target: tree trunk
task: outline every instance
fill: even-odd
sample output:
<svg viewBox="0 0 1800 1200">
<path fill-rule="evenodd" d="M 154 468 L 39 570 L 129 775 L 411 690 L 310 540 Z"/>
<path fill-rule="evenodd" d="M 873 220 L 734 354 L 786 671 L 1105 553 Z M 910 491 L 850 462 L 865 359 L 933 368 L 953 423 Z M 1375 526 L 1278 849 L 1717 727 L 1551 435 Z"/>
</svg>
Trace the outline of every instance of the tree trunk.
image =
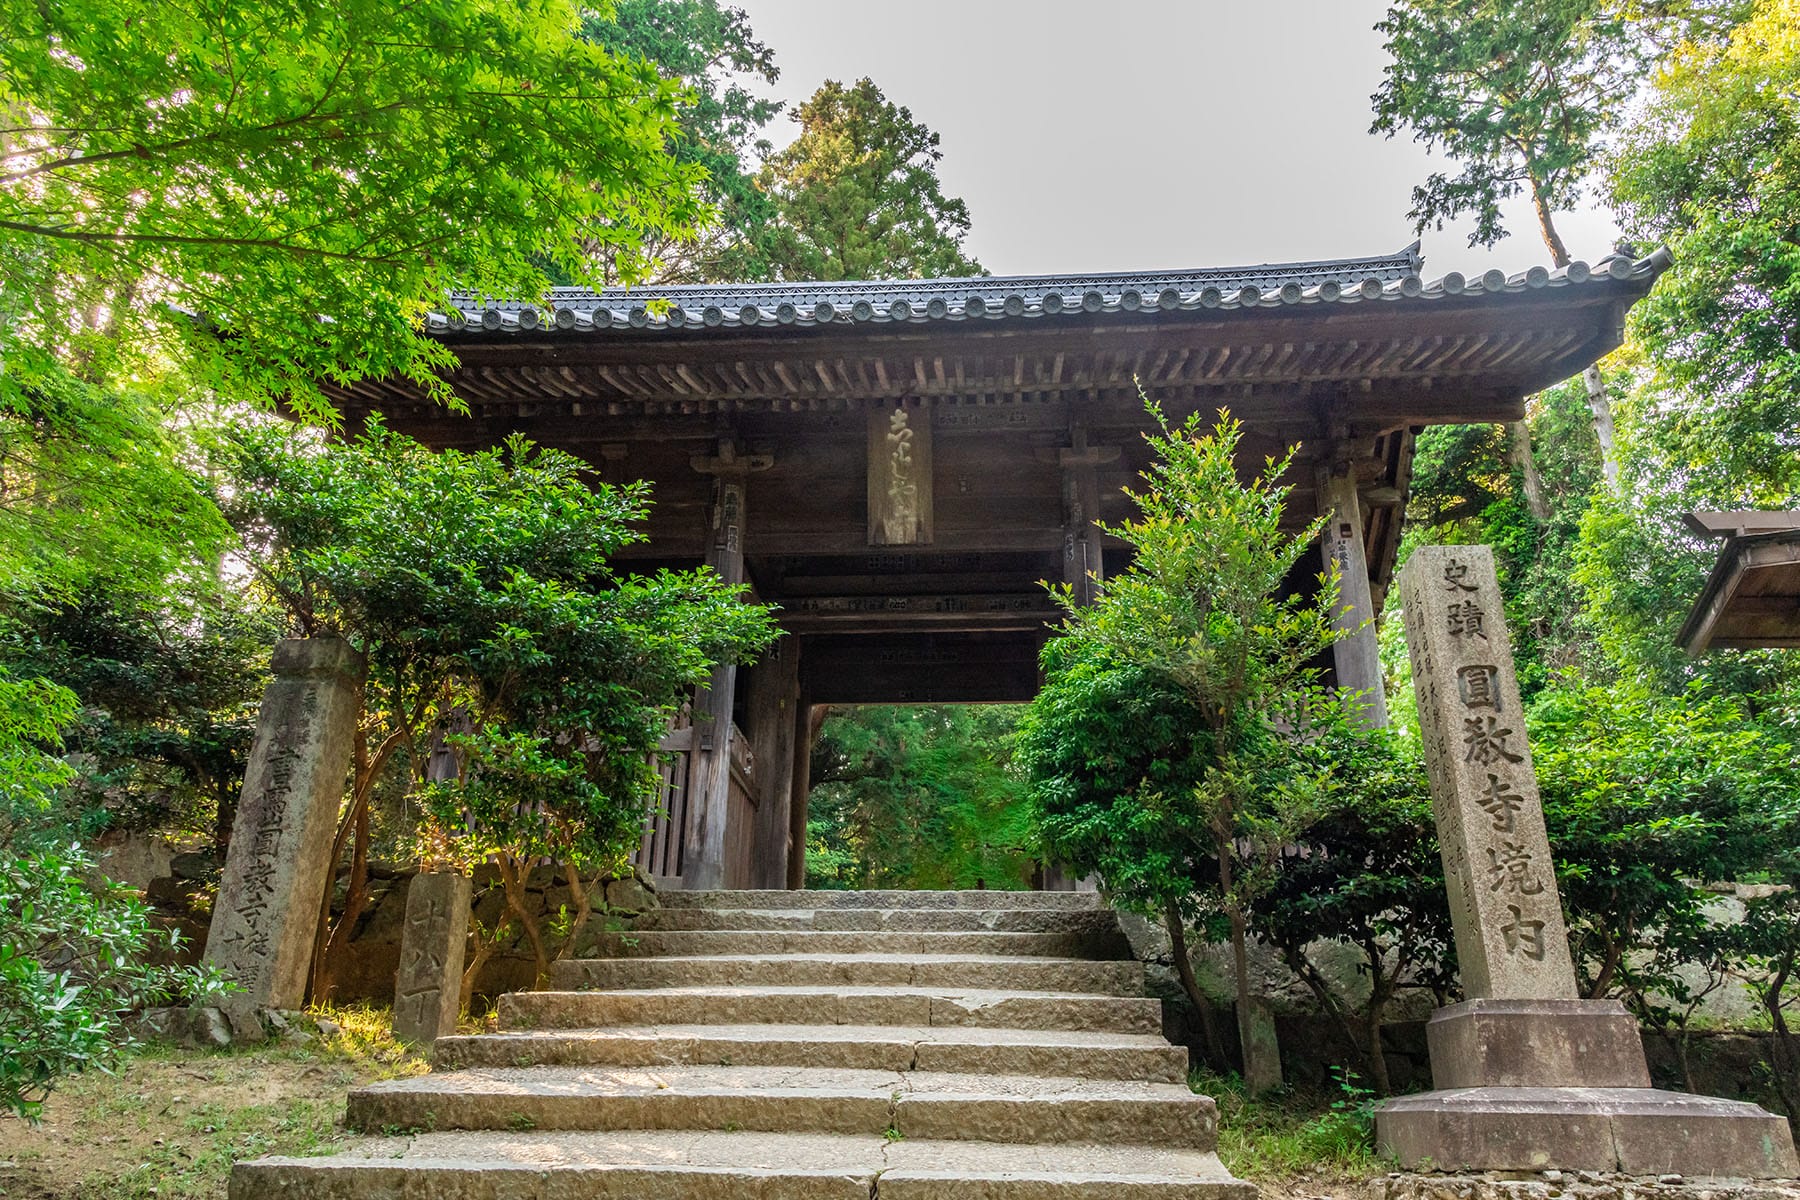
<svg viewBox="0 0 1800 1200">
<path fill-rule="evenodd" d="M 1194 973 L 1184 925 L 1176 902 L 1170 901 L 1165 908 L 1165 926 L 1171 939 L 1171 951 L 1181 985 L 1199 1021 L 1209 1065 L 1222 1072 L 1229 1070 L 1229 1059 L 1220 1035 L 1213 1006 L 1200 988 Z"/>
<path fill-rule="evenodd" d="M 578 940 L 588 924 L 592 911 L 587 888 L 577 867 L 571 862 L 569 869 L 569 889 L 572 912 L 570 929 L 566 939 L 555 956 L 557 961 L 567 960 L 576 950 Z"/>
<path fill-rule="evenodd" d="M 460 1008 L 465 1012 L 471 1010 L 473 988 L 480 972 L 496 951 L 505 928 L 504 924 L 491 931 L 484 933 L 479 924 L 472 921 L 472 931 L 475 943 L 474 952 L 468 956 L 460 983 L 459 994 Z"/>
<path fill-rule="evenodd" d="M 1191 1006 L 1197 1010 L 1204 1008 L 1207 1002 L 1199 986 L 1193 969 L 1185 932 L 1185 927 L 1176 902 L 1172 900 L 1167 903 L 1165 911 L 1165 925 L 1170 937 L 1173 956 L 1179 980 Z"/>
<path fill-rule="evenodd" d="M 1506 424 L 1509 463 L 1520 473 L 1523 494 L 1529 514 L 1539 523 L 1548 520 L 1550 512 L 1541 475 L 1536 467 L 1527 421 L 1521 420 Z"/>
<path fill-rule="evenodd" d="M 328 1003 L 335 985 L 335 968 L 341 960 L 369 898 L 368 871 L 370 840 L 370 825 L 367 798 L 356 811 L 354 845 L 344 913 L 333 927 L 320 957 L 319 968 L 315 975 L 314 992 L 315 1002 Z"/>
<path fill-rule="evenodd" d="M 534 958 L 534 975 L 533 990 L 542 990 L 548 974 L 549 962 L 538 918 L 525 909 L 524 882 L 517 861 L 506 855 L 499 855 L 496 862 L 506 900 L 506 911 L 517 918 L 532 950 Z"/>
<path fill-rule="evenodd" d="M 1279 1057 L 1273 1063 L 1265 1062 L 1261 1047 L 1254 1036 L 1255 1024 L 1248 972 L 1247 921 L 1242 905 L 1234 893 L 1232 857 L 1236 850 L 1235 840 L 1215 827 L 1215 841 L 1222 901 L 1229 921 L 1235 980 L 1235 1010 L 1246 1086 L 1252 1093 L 1280 1084 Z"/>
<path fill-rule="evenodd" d="M 1761 998 L 1771 1022 L 1770 1057 L 1776 1089 L 1790 1117 L 1800 1117 L 1800 1047 L 1796 1047 L 1795 1038 L 1786 1021 L 1782 1006 L 1783 992 L 1795 966 L 1797 952 L 1790 949 L 1782 958 L 1779 968 L 1761 991 Z"/>
<path fill-rule="evenodd" d="M 1598 365 L 1591 365 L 1583 374 L 1592 421 L 1599 445 L 1603 476 L 1609 489 L 1617 490 L 1618 471 L 1615 453 L 1614 423 L 1610 400 Z M 1532 187 L 1532 196 L 1542 238 L 1551 256 L 1553 268 L 1560 269 L 1567 267 L 1572 260 L 1555 226 L 1552 214 L 1535 180 Z"/>
<path fill-rule="evenodd" d="M 1588 367 L 1583 375 L 1591 414 L 1599 445 L 1603 477 L 1609 489 L 1616 492 L 1619 482 L 1619 472 L 1615 454 L 1615 429 L 1610 399 L 1600 368 L 1596 364 Z"/>
<path fill-rule="evenodd" d="M 1588 994 L 1587 999 L 1594 1000 L 1604 999 L 1620 964 L 1622 956 L 1622 941 L 1607 935 L 1605 939 L 1605 945 L 1600 968 L 1596 973 Z"/>
<path fill-rule="evenodd" d="M 1394 990 L 1385 980 L 1379 963 L 1374 963 L 1371 978 L 1371 992 L 1366 1011 L 1366 1055 L 1371 1073 L 1371 1086 L 1380 1097 L 1391 1096 L 1393 1091 L 1382 1039 L 1383 1019 Z"/>
</svg>

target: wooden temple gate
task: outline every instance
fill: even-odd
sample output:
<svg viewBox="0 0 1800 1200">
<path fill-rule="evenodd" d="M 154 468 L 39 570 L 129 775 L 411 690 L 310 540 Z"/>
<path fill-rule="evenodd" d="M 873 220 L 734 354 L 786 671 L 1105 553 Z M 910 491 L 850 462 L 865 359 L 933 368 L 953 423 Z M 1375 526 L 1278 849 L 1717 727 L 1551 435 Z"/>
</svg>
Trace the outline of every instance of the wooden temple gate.
<svg viewBox="0 0 1800 1200">
<path fill-rule="evenodd" d="M 1333 649 L 1337 683 L 1368 694 L 1367 719 L 1386 721 L 1372 626 L 1394 566 L 1416 432 L 1427 423 L 1517 421 L 1528 394 L 1576 373 L 1618 344 L 1624 314 L 1667 264 L 1666 257 L 1423 281 L 1416 247 L 1378 258 L 1181 272 L 554 292 L 546 305 L 458 300 L 428 326 L 460 355 L 450 381 L 471 406 L 465 418 L 429 404 L 404 382 L 363 382 L 336 395 L 350 420 L 381 410 L 393 427 L 436 447 L 486 447 L 515 432 L 586 457 L 607 481 L 651 480 L 655 502 L 645 541 L 626 566 L 708 566 L 779 609 L 786 636 L 754 666 L 718 668 L 665 741 L 664 789 L 639 852 L 646 870 L 687 887 L 794 887 L 803 882 L 807 763 L 819 705 L 858 703 L 1025 701 L 1038 689 L 1038 654 L 1056 614 L 1040 581 L 1066 580 L 1082 595 L 1125 563 L 1126 548 L 1095 527 L 1126 516 L 1122 489 L 1146 465 L 1143 393 L 1175 417 L 1226 407 L 1245 424 L 1245 470 L 1298 442 L 1288 515 L 1295 526 L 1332 512 L 1321 551 L 1344 568 L 1344 624 L 1358 631 Z M 1317 562 L 1289 581 L 1296 591 L 1316 587 Z"/>
</svg>

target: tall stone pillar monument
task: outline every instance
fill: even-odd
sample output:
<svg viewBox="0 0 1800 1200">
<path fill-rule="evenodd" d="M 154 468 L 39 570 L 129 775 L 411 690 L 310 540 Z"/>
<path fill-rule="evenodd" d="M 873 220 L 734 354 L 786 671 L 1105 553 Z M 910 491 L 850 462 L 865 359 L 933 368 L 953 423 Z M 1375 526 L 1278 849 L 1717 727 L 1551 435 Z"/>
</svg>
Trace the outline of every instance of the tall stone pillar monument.
<svg viewBox="0 0 1800 1200">
<path fill-rule="evenodd" d="M 350 760 L 364 667 L 361 655 L 341 638 L 290 639 L 277 644 L 272 663 L 274 677 L 265 694 L 203 958 L 244 989 L 229 1002 L 232 1009 L 297 1009 L 304 1003 L 307 975 L 326 880 L 327 862 Z"/>
<path fill-rule="evenodd" d="M 1465 1001 L 1438 1011 L 1427 1027 L 1434 1091 L 1389 1101 L 1377 1114 L 1377 1141 L 1405 1167 L 1488 1170 L 1576 1169 L 1780 1178 L 1800 1173 L 1787 1121 L 1754 1105 L 1653 1089 L 1635 1019 L 1617 1001 L 1577 1000 L 1575 976 L 1490 547 L 1432 546 L 1415 549 L 1400 577 L 1405 626 Z"/>
</svg>

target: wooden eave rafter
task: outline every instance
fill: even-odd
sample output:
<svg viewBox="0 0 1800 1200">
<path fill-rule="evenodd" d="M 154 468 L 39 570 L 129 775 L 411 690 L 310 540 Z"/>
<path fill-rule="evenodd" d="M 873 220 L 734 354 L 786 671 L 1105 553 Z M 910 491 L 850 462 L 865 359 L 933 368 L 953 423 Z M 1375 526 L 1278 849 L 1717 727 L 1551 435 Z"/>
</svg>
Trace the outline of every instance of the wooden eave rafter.
<svg viewBox="0 0 1800 1200">
<path fill-rule="evenodd" d="M 1278 407 L 1296 392 L 1322 383 L 1341 383 L 1359 390 L 1356 408 L 1396 424 L 1517 419 L 1526 395 L 1578 371 L 1619 344 L 1623 312 L 1642 291 L 1636 280 L 1609 286 L 1365 305 L 1069 316 L 1023 323 L 822 327 L 694 331 L 693 336 L 619 332 L 583 339 L 514 334 L 450 339 L 462 362 L 448 379 L 478 412 L 587 424 L 597 418 L 836 411 L 908 397 L 939 404 L 1134 403 L 1137 382 L 1159 399 L 1200 404 L 1226 399 L 1239 408 Z M 432 412 L 417 389 L 390 381 L 357 383 L 334 394 L 352 414 L 377 409 L 418 420 Z"/>
<path fill-rule="evenodd" d="M 1774 531 L 1729 537 L 1703 590 L 1690 611 L 1676 640 L 1694 657 L 1711 649 L 1800 648 L 1800 528 L 1779 528 Z"/>
</svg>

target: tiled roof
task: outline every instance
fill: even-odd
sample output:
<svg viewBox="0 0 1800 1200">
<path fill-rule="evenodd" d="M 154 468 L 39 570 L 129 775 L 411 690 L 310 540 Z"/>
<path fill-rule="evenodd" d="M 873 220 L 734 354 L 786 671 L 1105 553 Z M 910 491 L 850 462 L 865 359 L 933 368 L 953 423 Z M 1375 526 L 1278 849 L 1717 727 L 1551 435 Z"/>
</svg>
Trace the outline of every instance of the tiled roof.
<svg viewBox="0 0 1800 1200">
<path fill-rule="evenodd" d="M 1376 302 L 1531 290 L 1600 281 L 1654 278 L 1670 263 L 1666 250 L 1639 260 L 1614 256 L 1593 267 L 1578 261 L 1556 272 L 1539 266 L 1511 275 L 1496 269 L 1472 278 L 1453 272 L 1427 283 L 1419 275 L 1423 264 L 1417 242 L 1395 254 L 1368 258 L 1180 271 L 907 280 L 588 289 L 552 288 L 547 305 L 456 295 L 445 312 L 429 314 L 426 328 L 433 333 L 562 332 L 577 334 L 614 331 L 913 323 L 940 321 L 1027 319 L 1065 314 L 1265 308 L 1304 304 Z"/>
</svg>

